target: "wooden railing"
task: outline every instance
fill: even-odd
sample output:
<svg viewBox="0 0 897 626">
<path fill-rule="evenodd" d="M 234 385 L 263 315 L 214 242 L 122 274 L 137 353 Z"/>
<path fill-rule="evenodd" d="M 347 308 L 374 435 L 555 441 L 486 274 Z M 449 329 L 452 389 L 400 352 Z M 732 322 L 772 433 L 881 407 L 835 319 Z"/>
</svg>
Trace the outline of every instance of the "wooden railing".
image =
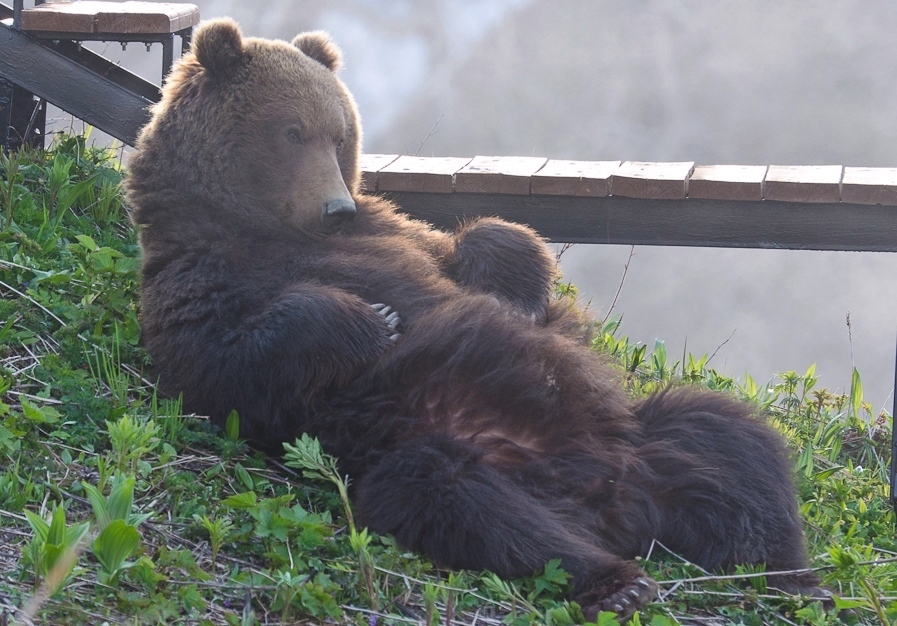
<svg viewBox="0 0 897 626">
<path fill-rule="evenodd" d="M 754 166 L 696 165 L 692 162 L 667 163 L 558 161 L 532 157 L 435 158 L 374 154 L 362 156 L 362 185 L 367 193 L 379 193 L 396 200 L 403 211 L 449 230 L 467 216 L 496 215 L 532 226 L 550 241 L 565 242 L 877 251 L 897 252 L 897 168 L 870 168 L 831 166 Z M 897 507 L 897 397 L 895 392 L 892 427 L 891 504 Z"/>
<path fill-rule="evenodd" d="M 449 229 L 466 216 L 497 215 L 530 225 L 551 241 L 564 242 L 871 251 L 897 252 L 897 168 L 870 168 L 831 166 L 751 166 L 697 165 L 692 162 L 669 163 L 560 161 L 534 157 L 439 158 L 373 154 L 362 156 L 362 179 L 366 191 L 394 197 L 405 212 Z"/>
</svg>

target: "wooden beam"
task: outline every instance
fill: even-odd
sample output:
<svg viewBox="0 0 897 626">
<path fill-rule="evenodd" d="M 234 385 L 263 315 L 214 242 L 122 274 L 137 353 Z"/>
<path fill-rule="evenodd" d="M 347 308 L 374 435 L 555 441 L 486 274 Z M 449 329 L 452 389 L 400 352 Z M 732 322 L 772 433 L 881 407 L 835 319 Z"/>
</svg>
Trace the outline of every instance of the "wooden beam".
<svg viewBox="0 0 897 626">
<path fill-rule="evenodd" d="M 440 228 L 452 230 L 466 217 L 493 215 L 528 225 L 553 242 L 781 249 L 876 251 L 897 252 L 897 210 L 889 206 L 859 204 L 687 199 L 675 200 L 651 200 L 615 196 L 603 197 L 457 193 L 443 194 L 392 192 L 383 195 L 396 201 L 401 209 L 415 218 L 428 221 Z"/>
<path fill-rule="evenodd" d="M 562 242 L 873 251 L 897 251 L 897 168 L 845 168 L 844 173 L 844 201 L 840 201 L 842 168 L 834 166 L 728 166 L 697 166 L 690 163 L 641 163 L 548 161 L 538 158 L 476 157 L 464 166 L 465 158 L 452 159 L 363 155 L 363 174 L 384 194 L 397 200 L 404 212 L 451 230 L 462 219 L 479 215 L 497 215 L 532 226 L 551 241 Z M 607 196 L 607 182 L 613 195 Z"/>
</svg>

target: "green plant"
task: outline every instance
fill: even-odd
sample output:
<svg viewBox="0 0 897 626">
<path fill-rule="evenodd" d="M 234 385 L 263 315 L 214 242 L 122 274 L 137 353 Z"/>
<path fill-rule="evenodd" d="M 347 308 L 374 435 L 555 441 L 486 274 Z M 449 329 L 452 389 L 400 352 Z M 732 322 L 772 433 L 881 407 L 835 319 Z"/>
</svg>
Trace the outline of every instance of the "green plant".
<svg viewBox="0 0 897 626">
<path fill-rule="evenodd" d="M 212 565 L 215 564 L 221 545 L 227 540 L 230 535 L 233 524 L 228 518 L 221 518 L 213 520 L 206 515 L 201 516 L 194 514 L 193 519 L 202 525 L 209 535 L 210 540 Z"/>
<path fill-rule="evenodd" d="M 283 458 L 287 466 L 302 470 L 303 476 L 310 479 L 328 481 L 337 488 L 345 517 L 351 531 L 355 532 L 355 524 L 351 506 L 348 495 L 348 478 L 340 477 L 337 466 L 337 460 L 333 457 L 324 453 L 317 439 L 304 434 L 292 444 L 285 443 L 283 448 L 287 451 Z"/>
<path fill-rule="evenodd" d="M 161 441 L 158 436 L 159 428 L 154 419 L 143 421 L 126 414 L 114 422 L 106 421 L 107 431 L 112 449 L 112 458 L 118 471 L 136 474 L 141 460 L 148 454 L 154 451 Z"/>
<path fill-rule="evenodd" d="M 98 575 L 99 583 L 109 585 L 116 585 L 120 572 L 134 565 L 126 561 L 139 546 L 140 537 L 137 527 L 151 517 L 151 514 L 140 514 L 133 511 L 133 498 L 135 479 L 131 476 L 119 476 L 112 480 L 109 497 L 104 497 L 96 487 L 85 483 L 84 487 L 93 510 L 98 532 L 92 546 L 92 551 L 101 565 Z"/>
<path fill-rule="evenodd" d="M 67 525 L 65 511 L 63 505 L 56 505 L 50 514 L 48 521 L 26 509 L 24 512 L 34 536 L 23 553 L 32 567 L 34 574 L 34 588 L 37 589 L 42 583 L 46 585 L 49 597 L 53 595 L 66 584 L 77 561 L 81 542 L 89 529 L 89 523 Z"/>
</svg>

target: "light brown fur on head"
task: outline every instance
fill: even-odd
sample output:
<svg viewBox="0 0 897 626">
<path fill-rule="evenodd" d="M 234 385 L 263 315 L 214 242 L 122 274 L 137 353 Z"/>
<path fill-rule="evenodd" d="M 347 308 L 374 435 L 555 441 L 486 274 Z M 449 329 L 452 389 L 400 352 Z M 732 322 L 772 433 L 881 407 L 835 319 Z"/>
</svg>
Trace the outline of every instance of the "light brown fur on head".
<svg viewBox="0 0 897 626">
<path fill-rule="evenodd" d="M 361 131 L 355 102 L 335 73 L 341 63 L 340 51 L 323 32 L 299 34 L 292 43 L 243 36 L 235 21 L 226 18 L 208 21 L 196 30 L 192 50 L 177 63 L 166 81 L 161 102 L 154 107 L 152 119 L 139 136 L 137 153 L 130 160 L 129 192 L 142 200 L 134 220 L 142 224 L 154 222 L 145 207 L 155 204 L 145 196 L 166 191 L 195 198 L 207 205 L 205 211 L 243 220 L 299 230 L 313 240 L 328 236 L 336 227 L 322 215 L 329 203 L 350 203 L 358 190 Z"/>
</svg>

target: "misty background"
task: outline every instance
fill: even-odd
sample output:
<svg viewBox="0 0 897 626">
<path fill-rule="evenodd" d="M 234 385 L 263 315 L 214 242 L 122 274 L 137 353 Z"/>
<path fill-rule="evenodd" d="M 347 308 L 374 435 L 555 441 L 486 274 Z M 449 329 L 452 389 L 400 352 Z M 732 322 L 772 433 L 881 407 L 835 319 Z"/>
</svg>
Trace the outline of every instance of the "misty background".
<svg viewBox="0 0 897 626">
<path fill-rule="evenodd" d="M 891 0 L 605 0 L 369 0 L 291 1 L 194 0 L 205 19 L 228 15 L 239 21 L 246 35 L 288 39 L 303 30 L 327 30 L 344 50 L 345 67 L 341 75 L 357 99 L 364 124 L 366 152 L 431 156 L 526 155 L 583 160 L 695 161 L 699 164 L 822 164 L 897 167 L 897 4 Z M 666 341 L 670 355 L 714 353 L 710 366 L 738 379 L 748 372 L 761 384 L 783 370 L 803 371 L 815 363 L 823 385 L 844 393 L 855 364 L 874 411 L 891 408 L 897 324 L 897 254 L 657 247 L 635 247 L 614 312 L 623 316 L 622 333 L 651 347 L 657 337 Z M 607 313 L 621 282 L 631 247 L 579 244 L 563 252 L 561 268 L 597 316 Z M 161 50 L 132 43 L 124 54 L 116 43 L 90 46 L 158 84 Z M 71 119 L 57 113 L 56 127 L 71 125 Z"/>
</svg>

